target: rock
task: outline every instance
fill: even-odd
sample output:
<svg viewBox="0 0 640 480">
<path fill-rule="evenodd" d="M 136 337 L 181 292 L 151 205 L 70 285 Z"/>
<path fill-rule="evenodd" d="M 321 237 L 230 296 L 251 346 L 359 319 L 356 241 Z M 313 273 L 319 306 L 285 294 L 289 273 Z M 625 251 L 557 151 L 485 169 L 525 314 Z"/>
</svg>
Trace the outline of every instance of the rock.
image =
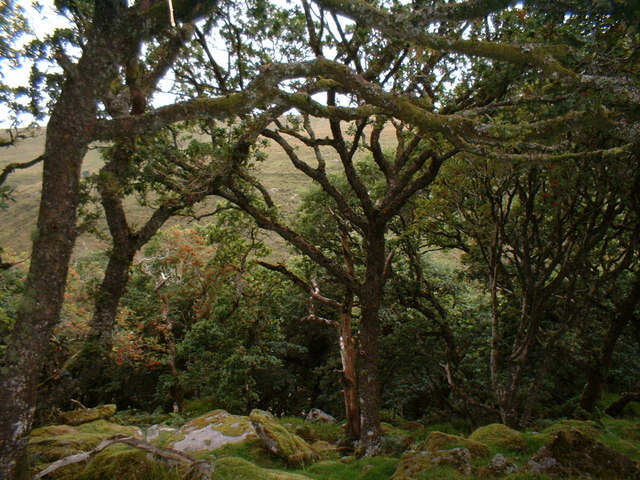
<svg viewBox="0 0 640 480">
<path fill-rule="evenodd" d="M 151 426 L 146 429 L 145 434 L 145 439 L 148 443 L 152 441 L 159 437 L 162 432 L 174 432 L 178 429 L 170 427 L 165 425 L 157 424 Z"/>
<path fill-rule="evenodd" d="M 297 474 L 276 470 L 261 468 L 243 459 L 235 457 L 223 457 L 216 460 L 214 478 L 217 480 L 311 480 L 309 477 Z"/>
<path fill-rule="evenodd" d="M 496 454 L 492 459 L 490 463 L 485 470 L 488 475 L 493 476 L 503 476 L 520 471 L 520 468 L 516 465 L 510 462 L 501 454 Z"/>
<path fill-rule="evenodd" d="M 561 476 L 565 478 L 570 476 L 605 479 L 610 480 L 640 480 L 640 464 L 627 456 L 612 449 L 591 437 L 577 430 L 558 431 L 553 438 L 536 453 L 528 463 L 529 469 L 534 473 L 544 472 L 548 474 Z"/>
<path fill-rule="evenodd" d="M 184 425 L 173 434 L 169 440 L 168 447 L 188 452 L 203 451 L 213 451 L 225 445 L 239 443 L 254 435 L 255 432 L 247 417 L 232 415 L 223 410 L 215 410 L 192 420 Z"/>
<path fill-rule="evenodd" d="M 470 435 L 468 439 L 490 446 L 502 448 L 513 451 L 520 451 L 526 449 L 527 445 L 525 440 L 521 432 L 510 428 L 502 424 L 491 424 L 479 428 Z"/>
<path fill-rule="evenodd" d="M 410 451 L 403 454 L 393 475 L 392 480 L 412 480 L 418 477 L 419 473 L 437 466 L 448 466 L 453 468 L 464 475 L 471 475 L 471 455 L 468 449 L 464 448 L 455 448 L 448 450 L 440 450 L 431 452 L 427 451 Z"/>
<path fill-rule="evenodd" d="M 103 405 L 93 408 L 80 409 L 61 413 L 59 416 L 60 423 L 68 425 L 75 426 L 102 419 L 109 419 L 115 414 L 117 409 L 115 404 L 106 404 L 108 405 Z"/>
<path fill-rule="evenodd" d="M 335 424 L 337 420 L 332 416 L 328 414 L 317 408 L 312 408 L 309 412 L 306 417 L 305 421 L 312 423 L 322 422 L 326 423 Z"/>
<path fill-rule="evenodd" d="M 301 467 L 317 461 L 320 457 L 307 442 L 298 436 L 289 432 L 286 428 L 279 424 L 272 415 L 267 412 L 255 409 L 251 412 L 249 417 L 256 433 L 269 451 L 285 460 L 287 464 L 293 467 Z"/>
<path fill-rule="evenodd" d="M 102 420 L 86 423 L 75 427 L 67 425 L 52 425 L 35 429 L 31 433 L 29 447 L 29 452 L 32 465 L 36 471 L 42 470 L 50 463 L 75 454 L 93 449 L 104 439 L 119 433 L 138 438 L 142 438 L 142 432 L 138 427 L 123 426 Z M 65 476 L 76 479 L 75 474 L 85 466 L 78 464 L 58 470 L 48 478 L 61 478 Z"/>
<path fill-rule="evenodd" d="M 482 458 L 483 457 L 487 457 L 491 454 L 489 447 L 481 443 L 460 436 L 452 435 L 436 431 L 430 433 L 425 442 L 424 442 L 415 448 L 416 450 L 427 451 L 444 450 L 458 447 L 467 448 L 474 457 Z"/>
<path fill-rule="evenodd" d="M 583 434 L 594 438 L 598 436 L 600 426 L 596 422 L 592 421 L 575 420 L 569 419 L 565 419 L 554 423 L 544 429 L 541 433 L 541 435 L 545 435 L 549 440 L 555 436 L 559 431 L 565 431 L 576 430 Z"/>
</svg>

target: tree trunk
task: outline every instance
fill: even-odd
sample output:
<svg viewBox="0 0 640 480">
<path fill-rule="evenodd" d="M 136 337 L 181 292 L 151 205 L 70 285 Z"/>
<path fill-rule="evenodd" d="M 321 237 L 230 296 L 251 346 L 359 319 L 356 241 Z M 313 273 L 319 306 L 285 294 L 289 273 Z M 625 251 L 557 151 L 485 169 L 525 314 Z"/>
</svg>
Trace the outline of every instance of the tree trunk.
<svg viewBox="0 0 640 480">
<path fill-rule="evenodd" d="M 44 158 L 42 193 L 30 267 L 23 294 L 0 373 L 0 480 L 28 478 L 28 469 L 22 468 L 18 472 L 18 462 L 25 453 L 35 408 L 37 380 L 42 367 L 52 331 L 58 320 L 63 300 L 69 262 L 76 237 L 76 218 L 78 203 L 81 166 L 90 140 L 88 133 L 90 122 L 94 119 L 96 98 L 113 71 L 114 59 L 113 39 L 97 26 L 93 37 L 89 39 L 77 67 L 78 77 L 70 77 L 64 84 L 48 125 Z"/>
<path fill-rule="evenodd" d="M 367 244 L 366 272 L 365 281 L 360 295 L 361 313 L 359 336 L 358 388 L 360 397 L 361 423 L 361 433 L 360 438 L 365 456 L 376 456 L 380 450 L 380 438 L 382 433 L 380 423 L 380 410 L 381 402 L 380 398 L 379 359 L 378 347 L 379 339 L 379 313 L 385 280 L 385 265 L 386 261 L 384 229 L 374 227 L 369 230 L 366 240 Z"/>
<path fill-rule="evenodd" d="M 100 401 L 95 394 L 95 390 L 100 384 L 102 379 L 109 368 L 110 356 L 113 345 L 113 336 L 119 303 L 126 289 L 130 268 L 133 262 L 135 251 L 131 249 L 116 247 L 111 253 L 100 288 L 97 294 L 89 334 L 81 352 L 70 371 L 76 382 L 75 394 L 80 395 L 85 405 L 93 404 Z"/>
<path fill-rule="evenodd" d="M 610 325 L 602 347 L 600 355 L 595 359 L 595 363 L 587 372 L 587 381 L 581 397 L 580 408 L 592 413 L 601 395 L 603 387 L 611 365 L 614 351 L 619 338 L 625 327 L 633 321 L 635 308 L 640 300 L 640 278 L 636 277 L 630 292 L 618 314 L 615 316 Z"/>
<path fill-rule="evenodd" d="M 351 304 L 348 311 L 341 314 L 340 331 L 340 336 L 339 341 L 342 366 L 343 367 L 342 376 L 343 393 L 345 405 L 346 425 L 346 434 L 347 438 L 355 440 L 360 438 L 360 415 L 358 403 L 357 377 L 356 362 L 356 343 L 352 333 L 351 318 Z"/>
</svg>

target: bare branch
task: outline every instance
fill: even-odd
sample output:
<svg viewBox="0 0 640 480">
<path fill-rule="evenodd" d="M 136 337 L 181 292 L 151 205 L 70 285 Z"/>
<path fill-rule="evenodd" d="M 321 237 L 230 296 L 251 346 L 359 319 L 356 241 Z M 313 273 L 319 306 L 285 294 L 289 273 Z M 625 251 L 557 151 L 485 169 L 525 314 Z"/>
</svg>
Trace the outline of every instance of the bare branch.
<svg viewBox="0 0 640 480">
<path fill-rule="evenodd" d="M 44 160 L 44 155 L 41 155 L 36 158 L 30 161 L 22 163 L 12 163 L 8 165 L 4 168 L 0 174 L 0 185 L 4 184 L 9 175 L 18 169 L 24 169 L 29 168 L 39 163 Z"/>
<path fill-rule="evenodd" d="M 182 463 L 189 465 L 191 471 L 195 468 L 201 473 L 199 477 L 201 480 L 210 479 L 213 472 L 213 467 L 205 462 L 197 459 L 186 453 L 178 450 L 157 446 L 145 441 L 136 439 L 122 434 L 117 434 L 104 440 L 92 450 L 75 454 L 52 463 L 46 468 L 35 475 L 34 479 L 39 479 L 65 466 L 81 462 L 85 462 L 89 461 L 98 454 L 110 446 L 117 443 L 122 443 L 138 449 L 146 451 L 166 459 Z"/>
</svg>

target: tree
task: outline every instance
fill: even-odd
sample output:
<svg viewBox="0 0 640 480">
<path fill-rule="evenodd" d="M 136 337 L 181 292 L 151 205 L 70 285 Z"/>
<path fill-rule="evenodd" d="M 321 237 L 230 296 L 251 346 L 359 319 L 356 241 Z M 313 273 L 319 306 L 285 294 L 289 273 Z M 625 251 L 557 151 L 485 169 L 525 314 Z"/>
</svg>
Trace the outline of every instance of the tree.
<svg viewBox="0 0 640 480">
<path fill-rule="evenodd" d="M 43 189 L 34 251 L 23 299 L 2 368 L 0 403 L 0 424 L 2 476 L 13 476 L 29 430 L 35 382 L 50 333 L 60 309 L 70 253 L 74 243 L 80 166 L 89 143 L 100 139 L 109 141 L 151 133 L 165 125 L 204 115 L 219 119 L 247 115 L 271 107 L 291 109 L 330 119 L 332 131 L 328 141 L 340 160 L 362 210 L 352 212 L 326 181 L 320 157 L 316 169 L 290 155 L 295 164 L 330 191 L 342 215 L 358 229 L 366 245 L 366 271 L 360 283 L 294 233 L 278 223 L 242 189 L 253 183 L 242 176 L 228 186 L 225 194 L 257 217 L 263 226 L 275 229 L 322 265 L 360 298 L 362 309 L 362 394 L 371 404 L 363 409 L 367 449 L 376 452 L 380 430 L 378 420 L 377 339 L 380 295 L 386 280 L 385 228 L 407 198 L 432 181 L 444 159 L 459 152 L 506 160 L 561 159 L 581 157 L 612 158 L 637 152 L 638 88 L 625 70 L 638 64 L 624 58 L 610 76 L 572 57 L 570 49 L 546 44 L 506 43 L 483 18 L 510 5 L 508 1 L 482 0 L 415 8 L 408 6 L 379 7 L 363 1 L 318 0 L 315 7 L 303 1 L 307 47 L 296 57 L 261 55 L 254 65 L 263 65 L 238 91 L 224 96 L 199 97 L 146 112 L 147 85 L 138 75 L 139 59 L 156 49 L 143 49 L 142 45 L 163 44 L 172 50 L 169 8 L 165 2 L 136 2 L 130 7 L 116 0 L 97 0 L 93 2 L 70 2 L 68 9 L 78 21 L 76 33 L 83 43 L 82 55 L 75 62 L 62 50 L 55 52 L 64 71 L 57 86 L 44 155 Z M 389 117 L 404 123 L 408 138 L 399 141 L 399 157 L 390 159 L 376 151 L 376 140 L 371 143 L 374 157 L 389 183 L 384 201 L 375 205 L 352 167 L 354 155 L 369 118 L 376 133 Z M 584 12 L 583 19 L 595 15 L 611 18 L 622 29 L 638 15 L 637 7 L 618 9 L 568 2 L 554 8 L 539 0 L 540 10 L 564 13 L 569 8 Z M 109 84 L 119 75 L 124 78 L 122 96 L 129 95 L 135 108 L 128 115 L 112 118 L 97 109 L 100 102 L 108 102 Z M 216 7 L 213 1 L 174 0 L 171 5 L 178 24 L 209 15 Z M 594 130 L 616 141 L 598 145 L 579 144 L 569 150 L 565 141 L 573 134 Z M 569 112 L 543 108 L 558 95 L 574 100 L 577 109 Z M 246 16 L 265 16 L 270 4 L 255 0 Z M 353 140 L 347 140 L 339 125 L 342 120 L 357 121 Z M 523 89 L 509 88 L 515 81 L 522 85 L 529 76 L 534 80 L 530 94 L 522 97 Z M 465 72 L 465 81 L 454 89 L 454 70 Z M 337 15 L 347 15 L 357 22 L 344 29 Z M 324 141 L 307 136 L 302 141 L 319 148 Z M 286 150 L 280 139 L 287 129 L 268 134 Z M 328 94 L 324 105 L 311 95 L 321 92 Z M 187 36 L 192 27 L 187 23 L 175 30 Z M 502 80 L 500 89 L 490 89 L 496 76 Z M 236 155 L 245 156 L 251 148 L 243 148 Z"/>
</svg>

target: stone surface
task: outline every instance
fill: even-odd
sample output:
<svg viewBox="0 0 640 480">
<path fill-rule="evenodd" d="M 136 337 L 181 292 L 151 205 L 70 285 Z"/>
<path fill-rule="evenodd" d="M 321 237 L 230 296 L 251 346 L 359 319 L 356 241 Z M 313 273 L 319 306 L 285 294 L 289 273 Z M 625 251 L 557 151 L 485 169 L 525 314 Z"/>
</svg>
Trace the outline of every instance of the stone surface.
<svg viewBox="0 0 640 480">
<path fill-rule="evenodd" d="M 494 476 L 503 476 L 520 471 L 520 467 L 510 462 L 501 454 L 496 454 L 492 459 L 489 465 L 487 466 L 486 471 L 489 475 Z"/>
<path fill-rule="evenodd" d="M 455 448 L 450 450 L 426 451 L 410 451 L 403 454 L 391 480 L 413 480 L 422 472 L 436 466 L 448 466 L 453 468 L 464 475 L 471 475 L 471 455 L 468 449 L 464 448 Z"/>
<path fill-rule="evenodd" d="M 502 448 L 513 451 L 520 451 L 526 449 L 527 445 L 522 433 L 505 425 L 496 423 L 481 427 L 474 431 L 469 437 L 469 439 L 486 445 Z"/>
<path fill-rule="evenodd" d="M 591 437 L 577 430 L 558 431 L 553 438 L 536 453 L 528 463 L 529 470 L 535 473 L 542 472 L 556 476 L 567 477 L 573 476 L 611 480 L 640 480 L 640 464 L 627 456 L 612 449 Z"/>
<path fill-rule="evenodd" d="M 115 404 L 106 404 L 108 405 L 103 405 L 93 408 L 80 409 L 61 413 L 59 416 L 59 423 L 74 426 L 102 419 L 109 419 L 115 414 L 117 409 Z"/>
<path fill-rule="evenodd" d="M 306 417 L 306 421 L 312 423 L 322 422 L 327 423 L 336 424 L 336 419 L 332 416 L 328 414 L 317 408 L 312 408 L 309 412 Z"/>
<path fill-rule="evenodd" d="M 416 450 L 427 451 L 443 450 L 458 447 L 467 448 L 473 456 L 478 458 L 487 457 L 490 455 L 490 451 L 489 447 L 481 443 L 460 436 L 452 435 L 435 431 L 437 432 L 431 432 L 425 441 L 414 449 Z"/>
<path fill-rule="evenodd" d="M 178 429 L 170 427 L 165 425 L 157 424 L 151 426 L 146 429 L 145 434 L 145 440 L 149 442 L 154 440 L 159 437 L 162 432 L 174 432 Z"/>
<path fill-rule="evenodd" d="M 223 410 L 215 410 L 192 420 L 173 433 L 167 445 L 172 448 L 188 452 L 203 451 L 212 451 L 228 444 L 241 443 L 256 433 L 247 417 L 233 415 Z"/>
<path fill-rule="evenodd" d="M 267 412 L 256 409 L 252 411 L 249 417 L 256 433 L 268 450 L 272 453 L 284 459 L 291 467 L 301 467 L 318 461 L 319 456 L 307 442 L 298 436 L 289 432 L 286 428 L 279 424 L 273 416 Z"/>
</svg>

